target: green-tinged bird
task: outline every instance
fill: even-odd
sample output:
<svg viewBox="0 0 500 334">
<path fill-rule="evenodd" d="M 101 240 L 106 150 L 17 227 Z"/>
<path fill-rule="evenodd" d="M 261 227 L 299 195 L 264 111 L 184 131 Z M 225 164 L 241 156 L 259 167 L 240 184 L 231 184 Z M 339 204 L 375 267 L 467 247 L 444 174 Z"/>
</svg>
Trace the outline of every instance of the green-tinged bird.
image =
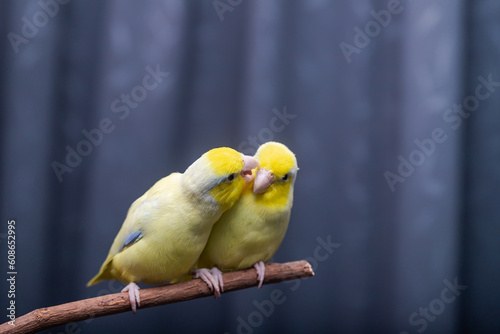
<svg viewBox="0 0 500 334">
<path fill-rule="evenodd" d="M 269 261 L 278 249 L 285 235 L 289 222 L 293 201 L 293 191 L 298 169 L 296 157 L 285 145 L 275 142 L 269 142 L 260 146 L 255 156 L 261 166 L 255 170 L 255 176 L 254 181 L 246 185 L 240 198 L 231 209 L 224 213 L 221 218 L 214 226 L 206 246 L 201 255 L 197 265 L 198 268 L 212 268 L 211 270 L 202 269 L 210 279 L 204 278 L 208 285 L 214 280 L 223 292 L 223 284 L 220 270 L 224 272 L 248 268 L 254 266 L 258 273 L 259 289 L 263 283 L 265 272 L 265 263 Z M 214 287 L 216 298 L 218 289 Z"/>
<path fill-rule="evenodd" d="M 121 292 L 128 292 L 133 313 L 140 304 L 139 288 L 136 283 L 158 284 L 171 282 L 191 273 L 197 260 L 205 246 L 214 224 L 226 210 L 230 209 L 240 196 L 246 182 L 251 181 L 253 177 L 252 170 L 258 166 L 258 162 L 252 157 L 244 155 L 232 149 L 223 147 L 211 150 L 204 154 L 182 173 L 173 173 L 159 181 L 132 204 L 124 222 L 110 249 L 109 253 L 98 274 L 88 282 L 87 286 L 109 279 L 116 279 L 128 285 Z"/>
</svg>

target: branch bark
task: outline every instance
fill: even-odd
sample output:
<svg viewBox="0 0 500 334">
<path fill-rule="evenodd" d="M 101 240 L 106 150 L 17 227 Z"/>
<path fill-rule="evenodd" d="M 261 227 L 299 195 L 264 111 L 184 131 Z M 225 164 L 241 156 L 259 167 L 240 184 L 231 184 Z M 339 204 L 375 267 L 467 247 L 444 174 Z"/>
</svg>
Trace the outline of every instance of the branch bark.
<svg viewBox="0 0 500 334">
<path fill-rule="evenodd" d="M 15 320 L 15 327 L 6 322 L 0 326 L 0 332 L 19 333 L 32 333 L 64 324 L 118 313 L 131 311 L 130 305 L 127 293 L 116 293 L 103 296 L 81 300 L 55 306 L 37 309 Z M 194 279 L 186 282 L 140 290 L 141 306 L 138 310 L 145 308 L 190 300 L 213 295 L 205 283 L 198 279 Z M 314 273 L 310 264 L 306 260 L 280 264 L 274 263 L 266 265 L 264 284 L 276 283 L 284 281 L 313 276 Z M 224 281 L 224 291 L 229 292 L 252 287 L 258 284 L 254 268 L 227 273 L 223 275 Z"/>
</svg>

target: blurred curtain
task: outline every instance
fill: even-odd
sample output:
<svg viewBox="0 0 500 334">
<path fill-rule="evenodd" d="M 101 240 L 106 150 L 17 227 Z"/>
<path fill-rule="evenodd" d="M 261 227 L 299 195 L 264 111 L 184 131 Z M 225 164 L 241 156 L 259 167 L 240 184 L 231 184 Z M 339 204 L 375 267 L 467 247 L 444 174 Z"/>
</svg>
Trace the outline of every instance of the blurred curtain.
<svg viewBox="0 0 500 334">
<path fill-rule="evenodd" d="M 237 1 L 151 1 L 7 0 L 0 2 L 0 96 L 1 156 L 0 175 L 2 220 L 16 219 L 17 255 L 16 303 L 18 316 L 39 308 L 120 290 L 118 282 L 85 289 L 85 283 L 98 271 L 131 203 L 160 178 L 174 171 L 182 171 L 207 149 L 227 145 L 252 154 L 263 141 L 276 140 L 285 143 L 297 154 L 300 170 L 289 231 L 274 260 L 280 262 L 309 258 L 316 271 L 314 278 L 228 294 L 219 300 L 205 299 L 139 311 L 137 315 L 123 314 L 88 321 L 46 332 L 215 332 L 262 332 L 415 333 L 500 332 L 500 150 L 500 2 L 494 0 L 392 1 Z M 278 288 L 286 299 L 267 313 L 258 308 Z M 7 255 L 5 223 L 1 224 L 1 258 Z M 315 250 L 321 245 L 329 256 L 319 258 Z M 8 287 L 2 279 L 2 296 Z"/>
</svg>

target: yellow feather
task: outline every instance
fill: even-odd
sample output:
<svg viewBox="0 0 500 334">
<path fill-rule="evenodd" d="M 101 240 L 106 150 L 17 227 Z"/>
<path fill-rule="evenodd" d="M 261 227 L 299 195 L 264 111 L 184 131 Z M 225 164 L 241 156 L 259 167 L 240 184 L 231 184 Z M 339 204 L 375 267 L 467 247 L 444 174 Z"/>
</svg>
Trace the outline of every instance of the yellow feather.
<svg viewBox="0 0 500 334">
<path fill-rule="evenodd" d="M 201 255 L 197 265 L 198 268 L 210 268 L 215 266 L 224 271 L 237 270 L 250 267 L 259 261 L 268 262 L 278 249 L 283 239 L 287 229 L 293 202 L 293 190 L 297 169 L 297 164 L 295 156 L 285 145 L 273 142 L 261 145 L 255 156 L 259 161 L 260 167 L 272 172 L 274 176 L 274 183 L 262 194 L 253 194 L 253 183 L 246 185 L 240 198 L 231 209 L 224 213 L 221 218 L 214 226 L 206 246 Z M 286 181 L 281 179 L 288 173 Z"/>
<path fill-rule="evenodd" d="M 191 165 L 183 174 L 173 173 L 159 181 L 131 205 L 126 218 L 112 245 L 108 255 L 99 272 L 87 285 L 92 285 L 106 279 L 115 279 L 124 283 L 141 282 L 152 284 L 169 282 L 189 274 L 202 251 L 206 243 L 213 225 L 228 208 L 239 198 L 245 183 L 242 173 L 244 166 L 242 154 L 229 148 L 220 148 L 209 151 Z M 126 241 L 133 234 L 140 235 L 131 245 L 123 246 Z M 227 179 L 230 174 L 235 174 L 231 180 Z"/>
<path fill-rule="evenodd" d="M 206 156 L 208 160 L 211 167 L 216 175 L 220 176 L 227 175 L 241 171 L 243 167 L 243 163 L 241 157 L 233 154 L 234 150 L 227 148 L 220 148 L 222 149 L 212 150 L 207 152 Z"/>
</svg>

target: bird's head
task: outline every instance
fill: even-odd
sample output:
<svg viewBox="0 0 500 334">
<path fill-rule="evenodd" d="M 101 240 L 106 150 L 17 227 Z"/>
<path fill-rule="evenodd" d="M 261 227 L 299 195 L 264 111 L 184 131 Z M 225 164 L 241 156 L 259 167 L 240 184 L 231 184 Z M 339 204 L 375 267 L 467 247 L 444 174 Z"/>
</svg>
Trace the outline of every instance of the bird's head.
<svg viewBox="0 0 500 334">
<path fill-rule="evenodd" d="M 298 169 L 296 157 L 285 145 L 275 142 L 267 142 L 259 147 L 255 157 L 259 162 L 260 167 L 256 169 L 254 182 L 253 191 L 257 198 L 264 203 L 278 207 L 290 205 L 293 200 L 293 189 Z"/>
<path fill-rule="evenodd" d="M 200 195 L 205 199 L 209 199 L 218 204 L 223 211 L 227 210 L 237 201 L 240 196 L 245 184 L 253 180 L 253 175 L 252 170 L 260 165 L 254 157 L 244 155 L 231 148 L 223 147 L 210 150 L 204 154 L 185 171 L 186 183 L 193 194 Z"/>
</svg>

